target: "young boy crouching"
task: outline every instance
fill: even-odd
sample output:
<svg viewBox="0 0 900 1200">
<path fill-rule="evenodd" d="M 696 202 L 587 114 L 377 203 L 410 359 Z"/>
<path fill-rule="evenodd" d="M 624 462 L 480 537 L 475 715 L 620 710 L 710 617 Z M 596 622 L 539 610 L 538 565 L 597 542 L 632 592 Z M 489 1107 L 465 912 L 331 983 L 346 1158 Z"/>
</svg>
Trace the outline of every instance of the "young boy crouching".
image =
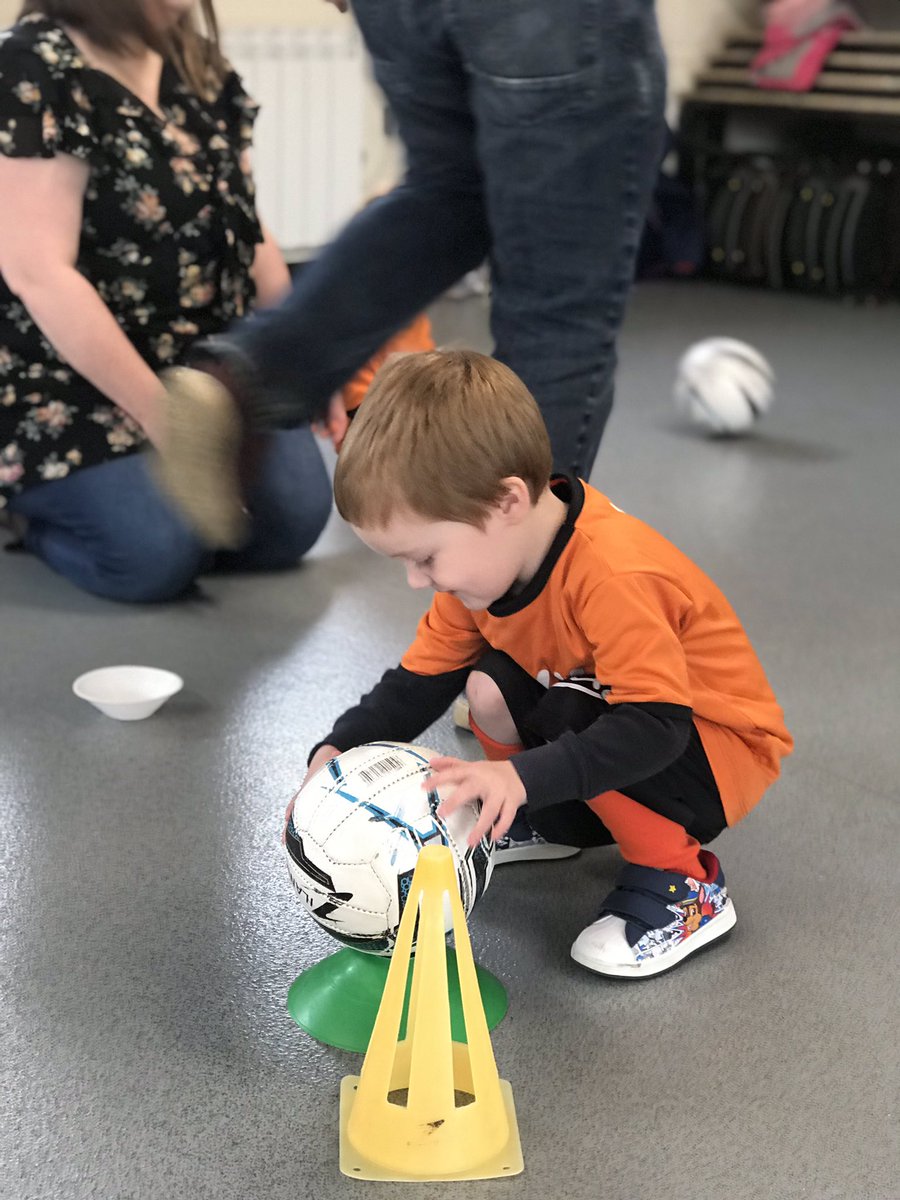
<svg viewBox="0 0 900 1200">
<path fill-rule="evenodd" d="M 433 600 L 400 664 L 342 717 L 309 757 L 312 772 L 340 751 L 377 739 L 413 741 L 466 690 L 471 725 L 488 761 L 434 758 L 429 786 L 455 788 L 442 807 L 447 812 L 476 797 L 482 806 L 472 845 L 491 829 L 498 863 L 514 859 L 566 857 L 587 846 L 616 842 L 626 863 L 618 883 L 571 949 L 575 960 L 603 976 L 644 977 L 669 969 L 732 929 L 736 915 L 717 856 L 702 847 L 747 814 L 779 773 L 781 759 L 793 746 L 779 707 L 741 623 L 720 590 L 671 543 L 578 478 L 551 477 L 551 451 L 539 409 L 522 382 L 507 367 L 481 354 L 461 350 L 426 352 L 393 359 L 380 370 L 339 455 L 335 478 L 336 507 L 370 548 L 404 563 L 410 587 L 434 589 Z"/>
</svg>

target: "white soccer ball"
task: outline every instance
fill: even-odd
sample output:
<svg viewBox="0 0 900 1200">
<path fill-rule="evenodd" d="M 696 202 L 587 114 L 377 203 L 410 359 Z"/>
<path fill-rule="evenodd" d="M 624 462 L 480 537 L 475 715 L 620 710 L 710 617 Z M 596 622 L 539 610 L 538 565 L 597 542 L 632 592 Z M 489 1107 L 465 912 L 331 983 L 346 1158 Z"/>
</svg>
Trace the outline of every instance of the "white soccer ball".
<svg viewBox="0 0 900 1200">
<path fill-rule="evenodd" d="M 688 419 L 715 434 L 726 435 L 744 432 L 771 406 L 773 399 L 774 373 L 767 360 L 753 347 L 739 340 L 728 338 L 711 338 L 699 342 L 690 347 L 679 363 L 673 396 L 676 409 Z"/>
<path fill-rule="evenodd" d="M 440 794 L 421 787 L 434 751 L 407 744 L 382 742 L 363 745 L 331 759 L 298 791 L 284 837 L 290 878 L 302 902 L 321 927 L 344 944 L 372 954 L 391 955 L 419 852 L 426 845 L 447 845 L 453 854 L 463 908 L 467 916 L 485 890 L 492 874 L 494 845 L 488 835 L 473 848 L 466 841 L 479 816 L 476 804 L 465 804 L 445 819 L 437 816 Z M 451 926 L 449 908 L 445 906 L 447 931 Z"/>
</svg>

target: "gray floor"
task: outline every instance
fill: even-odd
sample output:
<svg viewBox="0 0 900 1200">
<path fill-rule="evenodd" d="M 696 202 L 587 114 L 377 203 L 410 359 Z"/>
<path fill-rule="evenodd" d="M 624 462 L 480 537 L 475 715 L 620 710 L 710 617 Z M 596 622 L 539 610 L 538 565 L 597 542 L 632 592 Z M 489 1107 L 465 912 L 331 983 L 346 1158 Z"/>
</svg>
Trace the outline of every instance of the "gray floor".
<svg viewBox="0 0 900 1200">
<path fill-rule="evenodd" d="M 377 1195 L 665 1200 L 887 1200 L 900 1194 L 897 1146 L 896 883 L 900 684 L 897 313 L 695 286 L 652 285 L 639 291 L 623 339 L 619 399 L 593 480 L 616 500 L 679 542 L 730 594 L 761 654 L 797 740 L 797 751 L 761 808 L 717 843 L 740 916 L 732 940 L 668 976 L 641 984 L 610 984 L 576 967 L 567 950 L 618 872 L 613 850 L 590 851 L 573 863 L 505 867 L 471 920 L 475 956 L 506 982 L 512 1006 L 492 1040 L 501 1073 L 513 1086 L 527 1169 L 515 1180 L 475 1184 L 371 1185 L 344 1179 L 337 1169 L 338 1085 L 362 1060 L 311 1042 L 285 1015 L 285 994 L 295 975 L 334 947 L 300 912 L 288 885 L 278 842 L 280 811 L 302 775 L 307 746 L 402 651 L 425 598 L 407 590 L 397 565 L 374 559 L 335 521 L 306 567 L 291 576 L 208 581 L 207 598 L 165 608 L 122 608 L 81 595 L 26 557 L 5 557 L 0 572 L 4 630 L 0 770 L 4 912 L 1 927 L 3 1070 L 0 1194 L 6 1199 L 289 1200 Z M 779 377 L 778 402 L 756 437 L 715 444 L 678 427 L 667 400 L 675 361 L 688 342 L 715 333 L 746 338 L 770 356 Z M 124 660 L 168 666 L 185 676 L 186 690 L 151 720 L 129 725 L 108 720 L 71 695 L 70 682 L 85 669 Z M 485 307 L 476 300 L 439 311 L 440 336 L 485 345 Z M 473 742 L 444 720 L 423 739 L 438 748 L 474 756 Z"/>
</svg>

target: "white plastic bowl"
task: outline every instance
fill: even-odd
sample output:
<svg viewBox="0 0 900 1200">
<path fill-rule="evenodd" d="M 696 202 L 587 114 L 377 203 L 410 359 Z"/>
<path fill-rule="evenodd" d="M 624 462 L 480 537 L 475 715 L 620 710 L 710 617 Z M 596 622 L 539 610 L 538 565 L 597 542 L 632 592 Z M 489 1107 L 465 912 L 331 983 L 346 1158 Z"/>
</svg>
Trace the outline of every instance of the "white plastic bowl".
<svg viewBox="0 0 900 1200">
<path fill-rule="evenodd" d="M 96 669 L 82 675 L 73 682 L 74 695 L 87 701 L 107 716 L 119 720 L 140 720 L 150 716 L 164 703 L 184 687 L 182 678 L 171 671 L 146 666 L 122 665 Z"/>
</svg>

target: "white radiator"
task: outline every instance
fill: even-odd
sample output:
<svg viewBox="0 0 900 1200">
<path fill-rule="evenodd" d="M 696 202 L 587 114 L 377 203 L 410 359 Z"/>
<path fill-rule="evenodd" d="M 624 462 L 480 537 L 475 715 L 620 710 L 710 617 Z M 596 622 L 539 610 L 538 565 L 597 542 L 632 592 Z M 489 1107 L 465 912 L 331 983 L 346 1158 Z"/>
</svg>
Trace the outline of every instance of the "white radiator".
<svg viewBox="0 0 900 1200">
<path fill-rule="evenodd" d="M 255 129 L 253 159 L 259 212 L 290 260 L 306 258 L 317 249 L 361 206 L 363 199 L 364 110 L 368 63 L 356 28 L 269 29 L 232 29 L 223 35 L 223 49 L 261 109 Z"/>
</svg>

